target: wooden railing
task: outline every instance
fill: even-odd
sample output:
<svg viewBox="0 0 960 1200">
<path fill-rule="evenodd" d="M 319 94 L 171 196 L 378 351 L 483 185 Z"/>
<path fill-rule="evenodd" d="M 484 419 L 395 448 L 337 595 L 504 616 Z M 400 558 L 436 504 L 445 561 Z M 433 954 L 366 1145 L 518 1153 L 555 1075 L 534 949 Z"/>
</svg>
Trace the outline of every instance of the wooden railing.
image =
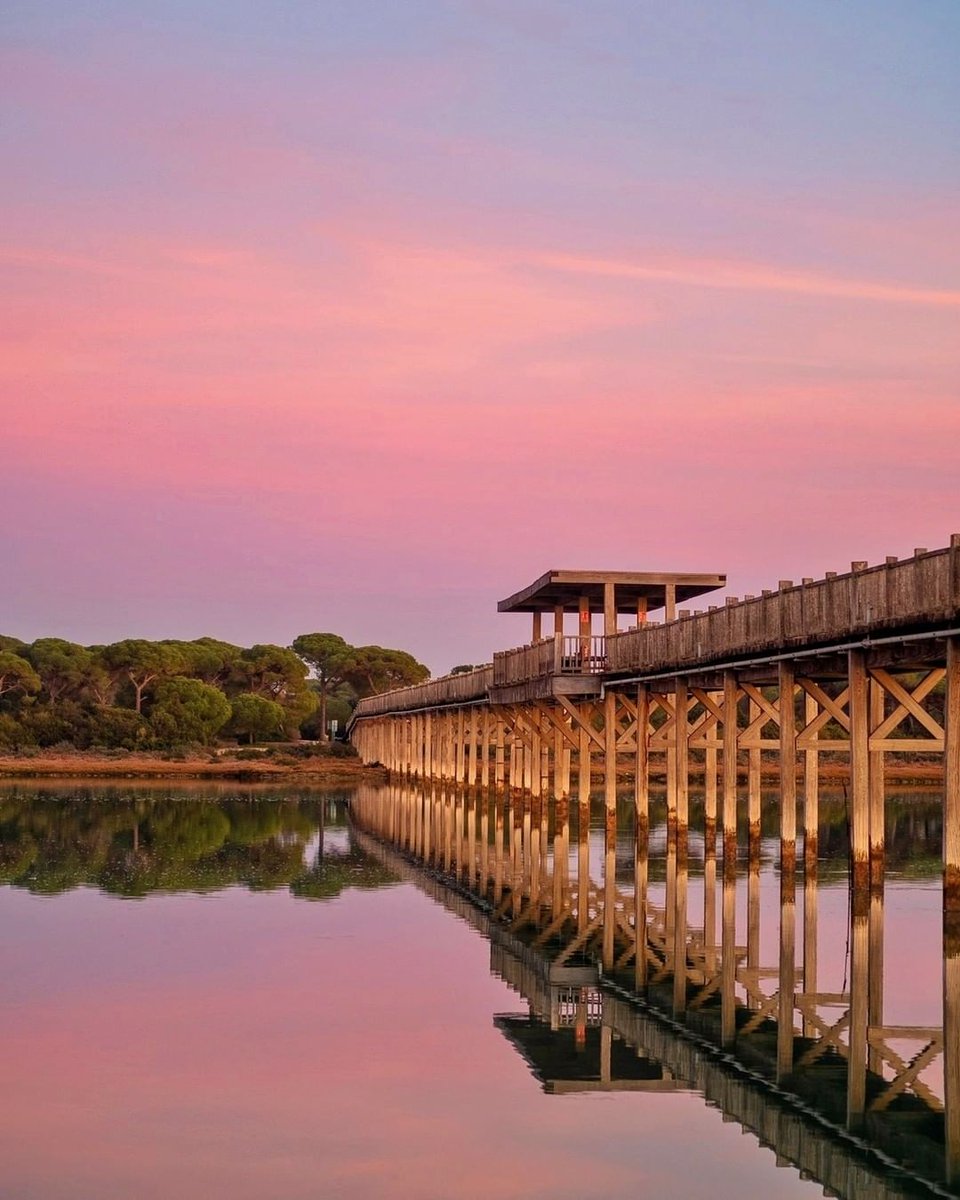
<svg viewBox="0 0 960 1200">
<path fill-rule="evenodd" d="M 602 636 L 562 636 L 557 673 L 577 675 L 588 674 L 602 674 L 606 669 L 606 639 Z M 561 635 L 556 635 L 559 640 Z"/>
<path fill-rule="evenodd" d="M 494 654 L 493 675 L 493 687 L 501 687 L 558 674 L 600 674 L 606 669 L 605 640 L 602 636 L 568 636 L 556 634 L 532 644 Z"/>
<path fill-rule="evenodd" d="M 439 677 L 421 684 L 401 688 L 364 698 L 358 703 L 353 715 L 353 719 L 405 710 L 426 708 L 448 704 L 462 703 L 483 698 L 489 693 L 493 678 L 493 666 L 486 665 L 471 671 Z"/>
<path fill-rule="evenodd" d="M 493 660 L 493 687 L 502 687 L 515 683 L 553 675 L 559 672 L 559 656 L 562 650 L 556 635 L 528 645 L 505 651 L 495 652 Z"/>
<path fill-rule="evenodd" d="M 725 605 L 659 625 L 651 624 L 609 637 L 606 644 L 607 672 L 668 670 L 671 666 L 715 662 L 767 652 L 819 646 L 895 631 L 901 632 L 950 623 L 960 618 L 960 538 L 956 534 L 947 549 L 921 553 L 902 561 L 891 560 L 873 568 L 858 565 L 851 572 L 797 585 L 785 583 L 776 591 L 738 601 L 730 597 Z"/>
<path fill-rule="evenodd" d="M 491 690 L 555 675 L 654 673 L 809 647 L 826 646 L 865 637 L 947 626 L 960 622 L 960 535 L 954 535 L 947 549 L 919 552 L 904 561 L 891 560 L 872 568 L 857 563 L 850 572 L 796 585 L 784 581 L 778 590 L 740 600 L 728 597 L 727 604 L 661 624 L 650 622 L 635 629 L 607 637 L 555 635 L 526 646 L 496 653 L 491 666 L 366 698 L 358 704 L 353 719 L 385 713 L 467 702 L 486 698 Z"/>
</svg>

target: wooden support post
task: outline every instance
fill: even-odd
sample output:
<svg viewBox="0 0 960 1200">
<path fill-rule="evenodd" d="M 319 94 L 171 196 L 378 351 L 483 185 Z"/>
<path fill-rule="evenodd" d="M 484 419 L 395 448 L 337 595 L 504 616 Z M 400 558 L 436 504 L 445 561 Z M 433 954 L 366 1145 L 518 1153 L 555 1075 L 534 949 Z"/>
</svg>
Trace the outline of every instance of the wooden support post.
<svg viewBox="0 0 960 1200">
<path fill-rule="evenodd" d="M 639 596 L 637 599 L 636 618 L 638 627 L 646 624 L 648 607 L 648 601 L 646 596 Z"/>
<path fill-rule="evenodd" d="M 532 615 L 532 641 L 535 643 L 542 639 L 542 615 L 540 611 L 535 611 Z"/>
<path fill-rule="evenodd" d="M 868 762 L 869 813 L 869 855 L 872 886 L 882 887 L 885 861 L 885 756 L 883 751 L 870 750 Z M 883 724 L 885 711 L 885 700 L 883 687 L 877 680 L 870 678 L 868 685 L 868 702 L 869 706 L 868 737 Z"/>
<path fill-rule="evenodd" d="M 463 784 L 465 780 L 466 754 L 466 742 L 465 709 L 458 707 L 456 717 L 456 744 L 455 779 L 458 784 Z"/>
<path fill-rule="evenodd" d="M 808 746 L 804 752 L 804 847 L 805 873 L 815 872 L 818 848 L 819 805 L 819 751 L 814 747 Z M 805 693 L 804 704 L 804 725 L 807 729 L 818 716 L 819 706 L 813 696 Z M 811 991 L 805 979 L 804 987 L 807 992 Z"/>
<path fill-rule="evenodd" d="M 676 617 L 676 586 L 672 582 L 665 585 L 665 612 L 664 619 L 667 621 L 673 621 Z"/>
<path fill-rule="evenodd" d="M 535 924 L 539 914 L 540 892 L 541 829 L 540 815 L 544 798 L 537 792 L 530 799 L 530 803 L 525 805 L 524 828 L 524 840 L 530 904 L 535 914 Z"/>
<path fill-rule="evenodd" d="M 531 742 L 529 758 L 530 764 L 530 776 L 528 786 L 532 794 L 537 797 L 542 796 L 542 737 L 538 721 L 531 732 Z"/>
<path fill-rule="evenodd" d="M 688 828 L 689 764 L 689 742 L 688 721 L 689 699 L 688 687 L 685 679 L 677 678 L 675 685 L 675 701 L 676 721 L 675 742 L 674 746 L 675 758 L 676 814 L 678 836 L 684 836 Z"/>
<path fill-rule="evenodd" d="M 780 796 L 781 870 L 792 875 L 795 869 L 796 843 L 797 776 L 796 747 L 796 728 L 794 694 L 794 670 L 792 664 L 781 661 L 778 672 L 780 727 Z"/>
<path fill-rule="evenodd" d="M 945 689 L 945 769 L 943 856 L 943 903 L 946 910 L 960 913 L 960 638 L 952 637 L 947 642 Z"/>
<path fill-rule="evenodd" d="M 558 727 L 555 734 L 554 753 L 554 794 L 559 799 L 569 799 L 570 793 L 571 765 L 571 756 L 570 747 L 565 737 Z"/>
<path fill-rule="evenodd" d="M 480 785 L 485 790 L 489 787 L 490 779 L 490 734 L 492 717 L 489 708 L 485 707 L 480 712 Z"/>
<path fill-rule="evenodd" d="M 603 970 L 611 970 L 614 960 L 614 938 L 616 922 L 616 777 L 617 725 L 616 694 L 608 689 L 604 697 L 604 785 L 605 819 L 604 908 L 602 957 Z"/>
<path fill-rule="evenodd" d="M 579 731 L 578 795 L 578 932 L 584 932 L 588 923 L 590 877 L 589 834 L 590 823 L 591 739 L 587 731 L 581 727 Z"/>
<path fill-rule="evenodd" d="M 585 806 L 589 816 L 590 795 L 592 776 L 592 740 L 587 730 L 581 727 L 578 731 L 579 741 L 578 766 L 578 801 L 581 806 Z"/>
<path fill-rule="evenodd" d="M 554 816 L 552 917 L 556 920 L 560 915 L 564 906 L 566 851 L 564 844 L 565 827 L 568 834 L 569 810 L 568 799 L 557 796 L 555 800 Z"/>
<path fill-rule="evenodd" d="M 505 779 L 505 725 L 502 717 L 498 711 L 495 716 L 495 747 L 494 770 L 494 786 L 498 793 L 503 790 Z"/>
<path fill-rule="evenodd" d="M 635 786 L 634 791 L 636 831 L 638 850 L 642 849 L 645 858 L 649 835 L 649 689 L 645 684 L 639 684 L 637 692 L 637 721 L 635 763 Z"/>
<path fill-rule="evenodd" d="M 752 854 L 754 845 L 759 853 L 759 846 L 761 826 L 761 778 L 762 752 L 760 748 L 753 747 L 748 749 L 748 837 Z M 752 726 L 760 714 L 760 708 L 756 701 L 751 698 L 749 702 L 748 723 Z"/>
<path fill-rule="evenodd" d="M 615 595 L 615 584 L 611 581 L 606 581 L 604 585 L 604 637 L 610 637 L 617 633 L 617 613 Z"/>
<path fill-rule="evenodd" d="M 472 707 L 467 714 L 467 724 L 466 728 L 468 743 L 468 752 L 466 771 L 466 781 L 469 787 L 476 786 L 478 774 L 478 754 L 479 732 L 478 725 L 480 714 L 478 708 Z"/>
<path fill-rule="evenodd" d="M 541 849 L 540 868 L 541 879 L 540 884 L 542 896 L 547 894 L 550 879 L 549 828 L 550 802 L 549 791 L 545 788 L 540 801 L 540 845 Z"/>
<path fill-rule="evenodd" d="M 716 846 L 717 813 L 718 795 L 718 752 L 716 746 L 707 746 L 704 752 L 704 768 L 705 774 L 704 783 L 705 825 L 704 830 L 705 846 L 715 852 Z"/>
<path fill-rule="evenodd" d="M 732 670 L 724 671 L 723 734 L 723 834 L 725 855 L 729 844 L 733 846 L 735 854 L 737 831 L 737 741 L 738 689 L 736 675 Z"/>
<path fill-rule="evenodd" d="M 564 609 L 562 605 L 557 605 L 554 609 L 554 634 L 563 636 L 564 631 Z"/>
<path fill-rule="evenodd" d="M 675 706 L 672 737 L 667 741 L 665 759 L 666 809 L 666 831 L 668 846 L 676 840 L 677 826 L 677 764 L 678 754 L 677 741 L 679 737 L 679 720 Z"/>
<path fill-rule="evenodd" d="M 850 650 L 848 654 L 849 687 L 851 798 L 850 830 L 852 883 L 855 889 L 867 886 L 869 879 L 869 835 L 870 818 L 869 795 L 869 728 L 868 681 L 863 650 Z"/>
<path fill-rule="evenodd" d="M 947 643 L 945 687 L 945 772 L 943 858 L 944 955 L 943 978 L 943 1019 L 945 1118 L 945 1167 L 947 1183 L 955 1187 L 960 1180 L 960 639 L 950 638 Z M 951 550 L 960 544 L 955 536 L 951 540 Z"/>
</svg>

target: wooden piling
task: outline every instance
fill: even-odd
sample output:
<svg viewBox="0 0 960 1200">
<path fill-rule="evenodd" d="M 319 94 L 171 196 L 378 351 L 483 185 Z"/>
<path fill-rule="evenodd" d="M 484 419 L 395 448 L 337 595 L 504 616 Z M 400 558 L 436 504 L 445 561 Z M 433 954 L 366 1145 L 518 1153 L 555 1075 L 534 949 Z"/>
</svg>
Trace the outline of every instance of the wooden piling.
<svg viewBox="0 0 960 1200">
<path fill-rule="evenodd" d="M 952 637 L 947 640 L 945 688 L 945 762 L 943 860 L 943 902 L 945 910 L 960 912 L 960 638 Z"/>
<path fill-rule="evenodd" d="M 796 850 L 797 772 L 796 749 L 796 726 L 794 692 L 794 671 L 791 663 L 781 662 L 778 669 L 780 732 L 779 768 L 780 772 L 780 846 L 782 871 L 792 874 L 795 868 Z"/>
<path fill-rule="evenodd" d="M 736 676 L 732 670 L 724 671 L 723 710 L 723 755 L 722 759 L 723 781 L 723 807 L 722 811 L 724 850 L 726 855 L 728 846 L 732 845 L 735 853 L 737 833 L 737 740 L 738 688 Z"/>
<path fill-rule="evenodd" d="M 850 720 L 850 765 L 851 777 L 850 800 L 850 823 L 851 877 L 854 888 L 865 888 L 869 882 L 870 797 L 869 788 L 869 725 L 868 682 L 864 651 L 851 649 L 848 653 L 849 706 Z"/>
</svg>

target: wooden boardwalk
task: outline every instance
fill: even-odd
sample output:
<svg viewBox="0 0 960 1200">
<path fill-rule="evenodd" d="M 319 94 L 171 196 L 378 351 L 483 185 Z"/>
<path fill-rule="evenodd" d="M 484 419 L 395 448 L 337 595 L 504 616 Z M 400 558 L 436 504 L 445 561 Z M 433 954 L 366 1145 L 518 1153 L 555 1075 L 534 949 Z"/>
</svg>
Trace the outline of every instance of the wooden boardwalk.
<svg viewBox="0 0 960 1200">
<path fill-rule="evenodd" d="M 678 597 L 702 595 L 722 585 L 723 575 L 551 572 L 500 604 L 505 611 L 532 611 L 534 635 L 540 635 L 543 612 L 554 611 L 554 634 L 496 654 L 490 666 L 364 699 L 353 714 L 350 735 L 365 761 L 379 761 L 393 771 L 425 779 L 512 789 L 565 802 L 574 792 L 587 795 L 594 772 L 603 774 L 608 814 L 615 818 L 617 770 L 633 775 L 638 828 L 647 827 L 651 769 L 666 772 L 670 827 L 686 830 L 691 774 L 705 778 L 707 824 L 734 838 L 740 806 L 753 833 L 759 832 L 760 781 L 765 758 L 776 758 L 780 784 L 781 848 L 787 868 L 795 859 L 801 799 L 806 851 L 815 855 L 820 755 L 843 756 L 850 770 L 853 879 L 862 888 L 884 868 L 884 760 L 893 753 L 944 763 L 944 903 L 960 912 L 960 535 L 952 536 L 950 546 L 873 566 L 856 561 L 847 573 L 779 583 L 777 589 L 694 612 L 673 609 Z M 578 613 L 577 633 L 570 635 L 562 627 L 567 611 Z M 637 625 L 621 632 L 617 619 L 628 610 Z M 592 632 L 593 614 L 603 613 L 604 635 Z M 658 624 L 647 615 L 659 607 L 672 618 Z M 738 776 L 747 774 L 746 796 L 738 799 Z"/>
</svg>

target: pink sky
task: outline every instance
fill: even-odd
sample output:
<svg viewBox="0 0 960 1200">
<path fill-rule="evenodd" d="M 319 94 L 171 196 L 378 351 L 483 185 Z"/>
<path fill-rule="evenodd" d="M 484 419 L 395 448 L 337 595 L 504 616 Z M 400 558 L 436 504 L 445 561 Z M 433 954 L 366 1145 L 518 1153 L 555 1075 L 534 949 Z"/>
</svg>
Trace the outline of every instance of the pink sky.
<svg viewBox="0 0 960 1200">
<path fill-rule="evenodd" d="M 208 1 L 197 6 L 119 5 L 113 17 L 17 11 L 0 63 L 8 122 L 1 240 L 0 461 L 4 579 L 0 632 L 99 641 L 129 636 L 220 636 L 241 642 L 283 641 L 314 628 L 411 650 L 437 671 L 526 639 L 527 623 L 495 616 L 495 602 L 551 567 L 726 570 L 733 594 L 947 541 L 960 528 L 958 359 L 960 300 L 958 85 L 943 50 L 958 23 L 949 6 L 890 5 L 885 27 L 866 29 L 818 4 L 755 18 L 737 4 L 725 24 L 682 4 L 653 29 L 629 4 L 601 3 L 592 18 L 552 6 L 412 4 L 403 24 L 373 0 L 355 7 L 281 5 L 274 18 Z"/>
</svg>

